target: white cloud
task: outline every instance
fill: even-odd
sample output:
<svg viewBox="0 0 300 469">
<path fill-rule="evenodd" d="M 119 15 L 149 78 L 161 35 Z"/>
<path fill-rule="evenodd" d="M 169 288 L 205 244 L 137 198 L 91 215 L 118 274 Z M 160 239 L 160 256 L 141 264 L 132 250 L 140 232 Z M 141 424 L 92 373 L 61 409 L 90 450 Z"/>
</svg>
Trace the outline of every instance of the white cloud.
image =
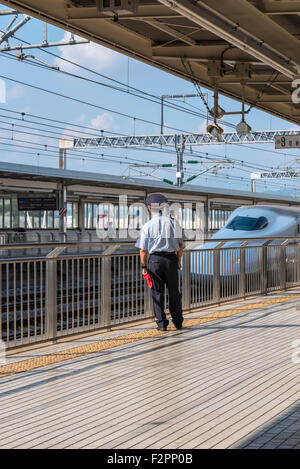
<svg viewBox="0 0 300 469">
<path fill-rule="evenodd" d="M 80 127 L 86 125 L 86 116 L 85 114 L 81 114 L 76 118 L 71 121 L 70 120 L 70 125 L 67 125 L 62 133 L 61 138 L 65 138 L 68 139 L 72 137 L 78 137 L 79 135 L 83 137 L 88 136 L 85 132 L 85 129 Z"/>
<path fill-rule="evenodd" d="M 90 137 L 93 133 L 92 129 L 86 130 L 80 127 L 80 125 L 95 129 L 94 135 L 97 136 L 101 130 L 110 131 L 117 131 L 119 126 L 115 125 L 114 117 L 109 113 L 105 112 L 102 114 L 100 114 L 88 121 L 87 122 L 87 117 L 84 113 L 72 120 L 69 125 L 67 125 L 62 133 L 61 138 L 69 139 L 73 137 Z M 79 127 L 76 126 L 79 125 Z"/>
<path fill-rule="evenodd" d="M 202 133 L 206 133 L 206 131 L 207 125 L 206 120 L 202 122 L 197 131 L 197 132 Z"/>
<path fill-rule="evenodd" d="M 23 86 L 18 85 L 14 85 L 10 87 L 8 87 L 6 95 L 6 101 L 8 104 L 10 100 L 16 100 L 22 98 L 26 96 L 26 91 Z"/>
<path fill-rule="evenodd" d="M 96 129 L 99 130 L 112 130 L 117 128 L 114 124 L 114 120 L 113 116 L 109 113 L 108 112 L 104 112 L 103 114 L 97 116 L 93 119 L 91 119 L 91 126 Z"/>
<path fill-rule="evenodd" d="M 93 42 L 89 43 L 58 47 L 62 58 L 79 64 L 83 66 L 89 67 L 97 71 L 102 71 L 107 69 L 116 64 L 119 59 L 120 61 L 120 54 Z M 54 65 L 57 65 L 63 70 L 71 72 L 78 72 L 79 68 L 72 64 L 57 58 Z M 66 32 L 61 42 L 65 42 L 70 40 L 70 33 Z M 83 40 L 79 36 L 75 36 L 76 41 Z"/>
</svg>

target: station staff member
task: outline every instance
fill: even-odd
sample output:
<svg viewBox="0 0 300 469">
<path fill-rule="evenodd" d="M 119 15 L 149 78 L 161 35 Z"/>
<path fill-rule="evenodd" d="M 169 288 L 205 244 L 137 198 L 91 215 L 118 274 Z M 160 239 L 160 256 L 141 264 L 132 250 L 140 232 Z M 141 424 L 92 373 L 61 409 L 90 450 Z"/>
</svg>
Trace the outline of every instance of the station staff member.
<svg viewBox="0 0 300 469">
<path fill-rule="evenodd" d="M 165 284 L 167 285 L 169 296 L 169 308 L 173 323 L 177 329 L 181 329 L 183 321 L 181 297 L 178 286 L 178 272 L 181 268 L 182 246 L 182 231 L 177 221 L 173 218 L 164 216 L 161 211 L 168 202 L 167 198 L 161 194 L 150 194 L 146 200 L 146 204 L 152 216 L 151 220 L 146 223 L 143 227 L 136 243 L 136 247 L 140 248 L 140 255 L 143 272 L 143 274 L 149 273 L 152 281 L 153 286 L 151 290 L 153 299 L 154 311 L 156 317 L 157 329 L 165 331 L 169 323 L 164 310 L 164 292 Z M 149 254 L 148 264 L 147 260 Z"/>
</svg>

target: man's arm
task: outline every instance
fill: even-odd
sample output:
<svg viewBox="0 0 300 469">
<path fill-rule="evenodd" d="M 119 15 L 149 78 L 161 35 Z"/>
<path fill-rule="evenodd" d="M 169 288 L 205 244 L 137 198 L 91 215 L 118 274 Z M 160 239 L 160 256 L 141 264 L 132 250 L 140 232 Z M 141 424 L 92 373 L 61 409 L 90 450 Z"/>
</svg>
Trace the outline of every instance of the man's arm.
<svg viewBox="0 0 300 469">
<path fill-rule="evenodd" d="M 179 244 L 179 248 L 180 248 L 178 252 L 177 251 L 178 263 L 178 270 L 182 269 L 181 268 L 181 260 L 183 252 L 183 244 L 181 241 Z"/>
<path fill-rule="evenodd" d="M 147 266 L 147 258 L 148 250 L 147 252 L 148 244 L 148 238 L 147 233 L 145 230 L 145 224 L 141 231 L 140 235 L 135 245 L 137 247 L 140 249 L 140 258 L 142 266 Z M 144 267 L 142 271 L 143 275 L 147 273 L 147 269 L 145 268 Z"/>
<path fill-rule="evenodd" d="M 148 254 L 146 250 L 140 249 L 140 258 L 142 266 L 147 266 L 147 256 Z M 142 271 L 143 275 L 147 273 L 147 269 L 146 267 L 142 269 Z"/>
<path fill-rule="evenodd" d="M 179 251 L 177 251 L 178 263 L 178 270 L 182 269 L 181 268 L 181 260 L 183 253 L 183 237 L 182 228 L 175 218 L 174 221 L 175 237 L 177 238 L 179 245 Z"/>
</svg>

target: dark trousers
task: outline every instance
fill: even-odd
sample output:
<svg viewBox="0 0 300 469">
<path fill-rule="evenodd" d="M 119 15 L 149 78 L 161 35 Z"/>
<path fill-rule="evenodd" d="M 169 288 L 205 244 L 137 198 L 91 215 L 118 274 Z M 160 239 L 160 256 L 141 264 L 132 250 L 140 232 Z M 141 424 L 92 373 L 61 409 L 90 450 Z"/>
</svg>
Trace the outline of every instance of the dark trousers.
<svg viewBox="0 0 300 469">
<path fill-rule="evenodd" d="M 151 290 L 152 294 L 155 315 L 158 328 L 162 328 L 163 326 L 167 326 L 169 322 L 166 317 L 164 309 L 164 299 L 165 285 L 167 285 L 169 296 L 169 309 L 173 322 L 177 325 L 181 325 L 183 321 L 181 296 L 179 292 L 178 283 L 178 259 L 176 253 L 155 253 L 150 255 L 148 263 L 148 271 L 151 277 L 153 285 Z"/>
</svg>

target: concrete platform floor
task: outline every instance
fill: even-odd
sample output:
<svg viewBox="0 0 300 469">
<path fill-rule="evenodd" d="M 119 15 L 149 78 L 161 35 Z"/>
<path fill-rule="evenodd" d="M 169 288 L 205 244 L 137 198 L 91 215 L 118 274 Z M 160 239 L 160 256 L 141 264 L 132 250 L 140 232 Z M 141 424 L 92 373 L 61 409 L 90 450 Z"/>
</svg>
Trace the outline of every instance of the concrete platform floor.
<svg viewBox="0 0 300 469">
<path fill-rule="evenodd" d="M 7 364 L 0 368 L 0 448 L 130 448 L 175 449 L 208 448 L 300 448 L 300 312 L 295 308 L 300 301 L 300 289 L 288 291 L 192 312 L 186 316 L 185 328 L 180 331 L 159 332 L 154 330 L 154 324 L 147 322 L 107 333 L 101 332 L 65 340 L 55 345 L 46 345 L 10 352 L 7 357 Z"/>
</svg>

